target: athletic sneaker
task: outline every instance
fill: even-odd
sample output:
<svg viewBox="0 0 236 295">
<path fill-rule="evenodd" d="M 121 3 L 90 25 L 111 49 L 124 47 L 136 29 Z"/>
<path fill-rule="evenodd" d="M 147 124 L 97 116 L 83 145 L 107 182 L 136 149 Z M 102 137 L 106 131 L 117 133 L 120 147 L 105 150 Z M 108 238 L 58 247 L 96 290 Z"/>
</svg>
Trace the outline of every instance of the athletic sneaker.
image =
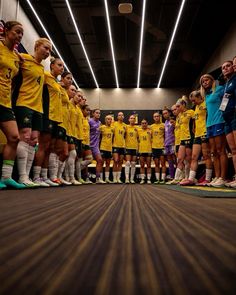
<svg viewBox="0 0 236 295">
<path fill-rule="evenodd" d="M 117 181 L 118 184 L 123 184 L 123 183 L 119 178 Z"/>
<path fill-rule="evenodd" d="M 232 188 L 236 188 L 236 180 L 235 180 L 231 182 L 230 183 L 230 187 Z"/>
<path fill-rule="evenodd" d="M 126 184 L 129 184 L 130 182 L 127 178 L 125 181 Z"/>
<path fill-rule="evenodd" d="M 170 185 L 176 185 L 180 183 L 181 181 L 182 180 L 174 179 L 171 181 L 169 181 L 165 184 Z"/>
<path fill-rule="evenodd" d="M 210 182 L 211 181 L 205 180 L 203 181 L 199 183 L 199 182 L 195 184 L 198 186 L 208 186 Z"/>
<path fill-rule="evenodd" d="M 41 187 L 50 187 L 50 185 L 45 182 L 44 182 L 42 178 L 37 178 L 33 180 L 34 183 L 39 185 Z"/>
<path fill-rule="evenodd" d="M 72 179 L 68 181 L 73 185 L 81 185 L 83 184 L 75 179 Z"/>
<path fill-rule="evenodd" d="M 107 183 L 100 178 L 99 178 L 97 179 L 96 180 L 96 184 L 105 184 Z"/>
<path fill-rule="evenodd" d="M 84 182 L 84 184 L 93 184 L 92 180 L 91 182 L 90 179 L 86 179 Z"/>
<path fill-rule="evenodd" d="M 162 178 L 159 182 L 159 184 L 165 184 L 166 183 L 164 179 L 163 181 Z"/>
<path fill-rule="evenodd" d="M 225 185 L 225 180 L 223 178 L 219 177 L 211 186 L 218 188 L 219 187 L 224 187 Z"/>
<path fill-rule="evenodd" d="M 7 179 L 2 178 L 1 180 L 1 184 L 5 185 L 5 187 L 11 187 L 17 189 L 23 189 L 27 187 L 23 184 L 17 182 L 11 178 L 5 178 Z"/>
<path fill-rule="evenodd" d="M 54 178 L 56 179 L 49 179 L 54 183 L 55 183 L 59 185 L 62 185 L 62 183 L 60 179 L 58 178 Z"/>
<path fill-rule="evenodd" d="M 19 179 L 19 183 L 25 185 L 25 187 L 30 188 L 36 188 L 40 187 L 39 184 L 37 184 L 32 181 L 28 178 L 29 179 L 25 178 L 27 179 Z"/>
<path fill-rule="evenodd" d="M 208 186 L 212 186 L 213 183 L 214 185 L 214 181 L 215 183 L 218 179 L 216 176 L 215 179 L 214 177 L 210 183 L 208 183 Z"/>
<path fill-rule="evenodd" d="M 147 184 L 151 184 L 151 180 L 147 180 Z"/>
<path fill-rule="evenodd" d="M 104 181 L 109 184 L 112 184 L 113 182 L 111 180 L 107 179 Z"/>
<path fill-rule="evenodd" d="M 135 181 L 134 180 L 130 180 L 131 185 L 132 184 L 135 184 Z"/>
<path fill-rule="evenodd" d="M 179 184 L 179 185 L 184 186 L 191 186 L 195 185 L 195 184 L 194 180 L 186 179 L 182 180 Z"/>
<path fill-rule="evenodd" d="M 84 179 L 80 178 L 80 179 L 77 180 L 82 184 L 86 184 Z"/>
<path fill-rule="evenodd" d="M 156 185 L 160 183 L 160 181 L 158 180 L 153 183 L 156 184 Z"/>
<path fill-rule="evenodd" d="M 3 189 L 5 189 L 7 186 L 3 183 L 0 181 L 0 190 Z"/>
<path fill-rule="evenodd" d="M 145 184 L 145 180 L 143 178 L 140 182 L 140 184 Z"/>
<path fill-rule="evenodd" d="M 66 179 L 60 178 L 58 179 L 60 180 L 62 184 L 67 186 L 72 185 L 72 183 L 65 180 Z"/>
<path fill-rule="evenodd" d="M 54 187 L 58 187 L 60 185 L 57 183 L 52 181 L 48 178 L 43 178 L 43 181 L 50 186 Z"/>
<path fill-rule="evenodd" d="M 227 187 L 231 187 L 232 184 L 234 188 L 235 186 L 236 188 L 236 175 L 234 175 L 233 180 L 229 182 L 226 182 L 225 185 Z"/>
</svg>

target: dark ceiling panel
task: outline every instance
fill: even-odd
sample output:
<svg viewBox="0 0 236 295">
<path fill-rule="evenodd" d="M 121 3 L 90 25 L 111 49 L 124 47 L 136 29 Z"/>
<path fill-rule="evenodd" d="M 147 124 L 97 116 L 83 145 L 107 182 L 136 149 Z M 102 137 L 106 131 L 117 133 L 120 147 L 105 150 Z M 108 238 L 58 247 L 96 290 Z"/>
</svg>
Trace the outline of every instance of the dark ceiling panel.
<svg viewBox="0 0 236 295">
<path fill-rule="evenodd" d="M 229 8 L 227 1 L 217 6 L 214 0 L 188 0 L 185 5 L 183 13 L 163 79 L 161 87 L 191 87 L 201 71 L 217 47 L 235 19 L 234 10 Z M 169 43 L 181 0 L 147 0 L 142 61 L 140 87 L 156 87 Z M 116 87 L 113 65 L 103 0 L 71 0 L 70 3 L 76 19 L 85 46 L 100 87 Z M 76 79 L 81 87 L 94 88 L 94 81 L 83 52 L 81 45 L 77 36 L 64 0 L 31 0 L 33 5 L 49 31 Z M 118 11 L 118 4 L 125 1 L 108 0 L 118 75 L 120 87 L 136 87 L 138 62 L 139 46 L 142 12 L 142 1 L 127 1 L 133 3 L 133 13 L 128 15 L 121 15 Z M 21 4 L 40 35 L 44 36 L 43 32 L 29 8 L 25 0 L 20 0 Z"/>
</svg>

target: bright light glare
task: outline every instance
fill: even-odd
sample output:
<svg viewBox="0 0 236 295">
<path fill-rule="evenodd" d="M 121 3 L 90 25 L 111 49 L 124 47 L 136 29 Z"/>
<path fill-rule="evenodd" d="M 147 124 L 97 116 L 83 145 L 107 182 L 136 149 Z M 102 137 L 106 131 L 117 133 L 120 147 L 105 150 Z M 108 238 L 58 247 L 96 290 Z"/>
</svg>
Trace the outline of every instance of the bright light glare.
<svg viewBox="0 0 236 295">
<path fill-rule="evenodd" d="M 182 13 L 186 0 L 182 0 L 182 1 L 177 18 L 174 29 L 172 35 L 169 45 L 168 49 L 163 66 L 159 80 L 157 87 L 158 88 L 159 88 L 161 83 L 162 79 L 167 63 L 170 51 L 171 50 L 174 39 L 177 29 Z"/>
<path fill-rule="evenodd" d="M 83 43 L 83 40 L 82 39 L 77 25 L 72 11 L 68 0 L 65 0 L 68 9 L 73 23 L 78 37 L 79 39 L 84 53 L 88 64 L 92 75 L 97 88 L 99 88 L 99 86 L 96 79 L 94 72 L 89 59 L 87 52 Z"/>
<path fill-rule="evenodd" d="M 110 43 L 112 54 L 113 64 L 113 68 L 114 68 L 116 83 L 118 89 L 119 87 L 119 85 L 117 71 L 115 57 L 113 43 L 111 29 L 109 16 L 107 0 L 104 0 L 106 15 L 107 24 L 108 28 Z"/>
</svg>

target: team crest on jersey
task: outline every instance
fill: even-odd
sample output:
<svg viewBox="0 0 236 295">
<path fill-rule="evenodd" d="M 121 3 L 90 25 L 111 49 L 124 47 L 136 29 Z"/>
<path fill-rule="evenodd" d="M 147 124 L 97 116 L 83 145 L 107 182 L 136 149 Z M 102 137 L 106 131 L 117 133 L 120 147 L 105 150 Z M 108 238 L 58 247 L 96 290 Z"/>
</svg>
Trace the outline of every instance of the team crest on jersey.
<svg viewBox="0 0 236 295">
<path fill-rule="evenodd" d="M 29 123 L 30 121 L 31 120 L 27 117 L 26 116 L 23 120 L 24 123 Z"/>
</svg>

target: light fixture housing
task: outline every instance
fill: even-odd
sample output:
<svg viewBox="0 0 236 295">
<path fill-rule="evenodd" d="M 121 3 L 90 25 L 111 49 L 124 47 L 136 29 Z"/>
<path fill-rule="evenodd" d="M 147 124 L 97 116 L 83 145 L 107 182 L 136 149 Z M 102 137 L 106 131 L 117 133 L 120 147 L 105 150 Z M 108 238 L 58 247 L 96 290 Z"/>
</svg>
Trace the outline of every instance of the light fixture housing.
<svg viewBox="0 0 236 295">
<path fill-rule="evenodd" d="M 120 3 L 118 7 L 118 11 L 122 14 L 128 14 L 132 13 L 133 9 L 133 7 L 131 3 Z"/>
</svg>

